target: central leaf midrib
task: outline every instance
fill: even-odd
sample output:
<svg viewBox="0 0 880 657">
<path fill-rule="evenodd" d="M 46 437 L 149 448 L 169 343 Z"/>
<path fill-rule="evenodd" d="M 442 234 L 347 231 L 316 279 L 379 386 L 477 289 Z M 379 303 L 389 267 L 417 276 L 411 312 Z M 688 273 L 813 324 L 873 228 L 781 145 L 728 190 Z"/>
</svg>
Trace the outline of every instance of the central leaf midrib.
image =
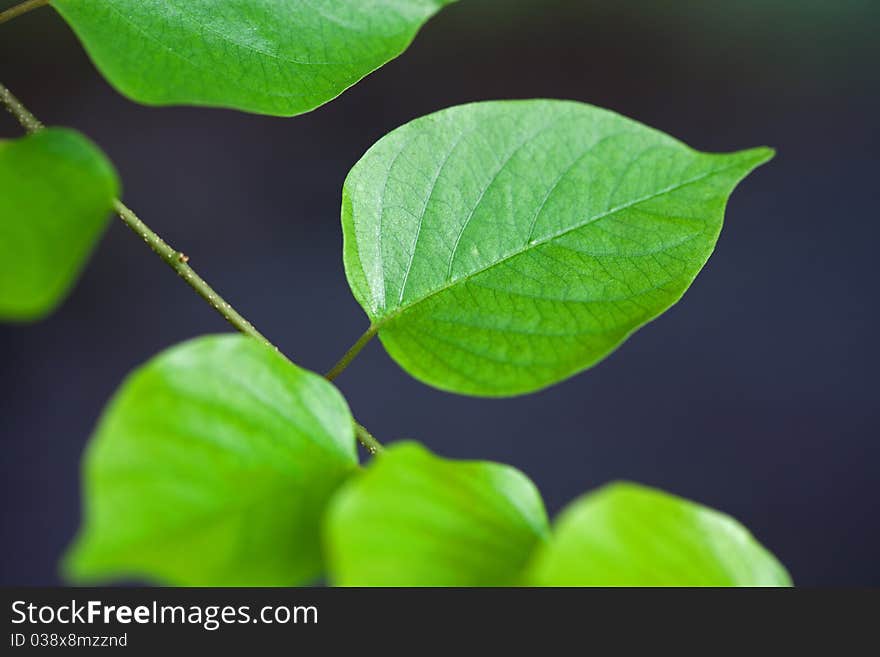
<svg viewBox="0 0 880 657">
<path fill-rule="evenodd" d="M 501 258 L 455 279 L 449 281 L 435 290 L 419 298 L 404 305 L 398 306 L 394 311 L 372 323 L 371 330 L 375 332 L 380 330 L 410 309 L 453 287 L 525 253 L 532 249 L 537 248 L 575 231 L 641 204 L 655 199 L 729 170 L 742 166 L 743 162 L 736 162 L 675 184 L 588 218 L 572 226 L 551 234 L 543 238 L 533 241 Z"/>
</svg>

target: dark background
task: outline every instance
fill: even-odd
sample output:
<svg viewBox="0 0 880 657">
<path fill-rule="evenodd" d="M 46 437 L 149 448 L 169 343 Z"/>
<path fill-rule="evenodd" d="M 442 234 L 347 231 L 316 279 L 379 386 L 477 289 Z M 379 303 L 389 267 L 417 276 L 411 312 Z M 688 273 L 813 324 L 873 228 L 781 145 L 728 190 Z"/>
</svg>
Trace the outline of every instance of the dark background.
<svg viewBox="0 0 880 657">
<path fill-rule="evenodd" d="M 195 268 L 296 362 L 324 372 L 366 328 L 367 320 L 348 290 L 341 261 L 340 192 L 345 175 L 363 152 L 384 133 L 415 117 L 454 104 L 487 98 L 567 97 L 606 106 L 670 133 L 700 149 L 725 151 L 765 144 L 778 148 L 778 158 L 749 178 L 733 196 L 717 251 L 684 300 L 595 369 L 529 398 L 490 401 L 453 396 L 425 387 L 406 376 L 374 342 L 338 381 L 358 418 L 384 441 L 414 437 L 444 456 L 507 461 L 535 479 L 552 513 L 587 489 L 621 477 L 654 485 L 727 511 L 742 520 L 788 567 L 799 585 L 880 585 L 880 515 L 877 374 L 880 356 L 874 329 L 878 319 L 875 251 L 878 241 L 879 10 L 874 0 L 731 0 L 727 2 L 604 0 L 461 0 L 429 24 L 408 52 L 323 109 L 296 119 L 272 119 L 219 110 L 140 107 L 117 95 L 96 73 L 69 30 L 49 8 L 0 26 L 0 78 L 46 122 L 80 128 L 103 147 L 122 173 L 126 201 L 174 245 L 190 255 Z M 2 485 L 0 584 L 43 584 L 57 582 L 55 563 L 79 524 L 78 465 L 83 446 L 104 403 L 128 371 L 164 347 L 198 334 L 225 331 L 227 325 L 120 223 L 114 222 L 67 303 L 52 318 L 31 326 L 0 327 L 0 474 Z M 12 119 L 0 116 L 0 138 L 20 134 Z"/>
</svg>

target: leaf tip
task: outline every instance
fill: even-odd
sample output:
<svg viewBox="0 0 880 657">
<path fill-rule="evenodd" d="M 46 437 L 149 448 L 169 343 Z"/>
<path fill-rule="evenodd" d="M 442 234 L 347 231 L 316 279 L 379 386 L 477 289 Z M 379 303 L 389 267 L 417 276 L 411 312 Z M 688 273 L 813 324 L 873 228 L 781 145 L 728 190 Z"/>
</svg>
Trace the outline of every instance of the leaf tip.
<svg viewBox="0 0 880 657">
<path fill-rule="evenodd" d="M 777 153 L 776 149 L 768 146 L 761 146 L 744 151 L 743 155 L 747 156 L 750 163 L 753 169 L 763 165 L 769 162 L 775 158 Z"/>
</svg>

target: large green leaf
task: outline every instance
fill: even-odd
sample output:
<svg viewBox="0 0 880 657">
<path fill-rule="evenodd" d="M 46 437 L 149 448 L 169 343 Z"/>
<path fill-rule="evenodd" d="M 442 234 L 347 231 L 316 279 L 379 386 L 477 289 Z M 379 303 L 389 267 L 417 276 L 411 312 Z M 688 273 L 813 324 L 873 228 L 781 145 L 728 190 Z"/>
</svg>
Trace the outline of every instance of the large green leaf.
<svg viewBox="0 0 880 657">
<path fill-rule="evenodd" d="M 101 580 L 113 577 L 142 577 L 176 585 L 295 585 L 309 582 L 322 572 L 319 526 L 326 502 L 335 489 L 357 466 L 352 417 L 340 393 L 321 377 L 294 366 L 277 353 L 254 340 L 240 336 L 199 338 L 163 353 L 132 374 L 106 410 L 88 450 L 84 470 L 85 519 L 83 529 L 66 562 L 66 571 L 73 580 Z"/>
<path fill-rule="evenodd" d="M 515 469 L 495 463 L 450 461 L 436 457 L 415 443 L 400 443 L 375 458 L 366 471 L 340 490 L 328 510 L 326 531 L 329 575 L 338 584 L 349 586 L 462 586 L 515 584 L 536 545 L 542 541 L 548 531 L 546 514 L 539 494 L 529 479 Z"/>
<path fill-rule="evenodd" d="M 551 541 L 539 550 L 531 571 L 530 583 L 543 586 L 791 586 L 791 580 L 782 565 L 750 535 L 745 528 L 729 516 L 686 500 L 634 484 L 613 484 L 575 501 L 558 519 Z"/>
<path fill-rule="evenodd" d="M 306 112 L 328 101 L 405 50 L 425 22 L 451 0 L 51 0 L 54 6 L 74 29 L 101 73 L 121 92 L 139 102 L 158 105 L 177 104 L 219 106 L 272 115 L 290 116 Z"/>
<path fill-rule="evenodd" d="M 12 141 L 0 141 L 0 319 L 20 321 L 36 319 L 48 313 L 60 302 L 74 282 L 105 226 L 119 187 L 115 170 L 98 148 L 83 136 L 70 130 L 52 128 Z"/>
<path fill-rule="evenodd" d="M 409 123 L 378 141 L 352 170 L 345 183 L 343 199 L 344 258 L 349 283 L 391 356 L 414 377 L 445 390 L 477 395 L 498 396 L 531 392 L 559 381 L 600 361 L 638 328 L 676 303 L 709 257 L 719 233 L 728 196 L 743 177 L 773 155 L 766 147 L 722 156 L 699 153 L 672 138 L 612 112 L 573 102 L 539 100 L 480 103 L 451 108 Z"/>
</svg>

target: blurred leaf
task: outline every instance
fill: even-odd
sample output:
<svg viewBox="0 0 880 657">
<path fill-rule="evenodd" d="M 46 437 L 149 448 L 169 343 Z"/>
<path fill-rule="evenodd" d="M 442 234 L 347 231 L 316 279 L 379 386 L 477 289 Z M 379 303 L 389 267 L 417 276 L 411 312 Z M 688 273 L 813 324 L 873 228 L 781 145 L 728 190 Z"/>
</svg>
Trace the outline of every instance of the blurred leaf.
<svg viewBox="0 0 880 657">
<path fill-rule="evenodd" d="M 254 340 L 240 336 L 214 336 L 191 341 L 164 352 L 129 377 L 106 410 L 86 454 L 84 474 L 85 524 L 65 564 L 68 575 L 78 581 L 103 580 L 114 577 L 141 577 L 177 585 L 298 585 L 311 581 L 322 573 L 319 524 L 326 502 L 338 485 L 356 468 L 357 460 L 351 416 L 341 394 L 321 377 L 294 366 L 277 353 Z"/>
<path fill-rule="evenodd" d="M 435 13 L 455 0 L 381 0 L 377 1 L 325 0 L 270 2 L 262 0 L 55 0 L 51 2 L 71 26 L 104 76 L 124 94 L 137 101 L 153 105 L 182 104 L 225 107 L 264 114 L 290 116 L 307 112 L 335 97 L 367 75 L 403 52 L 410 44 L 420 27 Z"/>
<path fill-rule="evenodd" d="M 673 305 L 689 286 L 715 247 L 729 193 L 746 174 L 773 155 L 766 147 L 722 156 L 698 153 L 670 137 L 611 112 L 573 102 L 539 100 L 490 102 L 455 107 L 411 122 L 381 139 L 355 166 L 345 182 L 343 203 L 344 255 L 348 282 L 391 356 L 414 377 L 444 390 L 475 395 L 500 396 L 531 392 L 567 378 L 606 357 L 634 331 Z"/>
<path fill-rule="evenodd" d="M 613 484 L 572 503 L 558 520 L 551 540 L 540 549 L 531 570 L 530 582 L 543 586 L 791 586 L 791 580 L 782 565 L 754 539 L 744 527 L 729 516 L 683 499 L 635 484 Z"/>
<path fill-rule="evenodd" d="M 119 184 L 113 167 L 97 147 L 82 135 L 71 130 L 52 128 L 12 141 L 0 141 L 0 319 L 20 321 L 40 318 L 53 310 L 69 291 L 106 225 Z"/>
<path fill-rule="evenodd" d="M 336 584 L 348 586 L 468 586 L 515 584 L 536 545 L 546 536 L 547 521 L 541 497 L 530 480 L 517 470 L 504 465 L 482 462 L 458 462 L 437 458 L 415 443 L 400 443 L 376 457 L 366 471 L 347 484 L 334 499 L 328 511 L 326 531 L 329 573 Z"/>
</svg>

